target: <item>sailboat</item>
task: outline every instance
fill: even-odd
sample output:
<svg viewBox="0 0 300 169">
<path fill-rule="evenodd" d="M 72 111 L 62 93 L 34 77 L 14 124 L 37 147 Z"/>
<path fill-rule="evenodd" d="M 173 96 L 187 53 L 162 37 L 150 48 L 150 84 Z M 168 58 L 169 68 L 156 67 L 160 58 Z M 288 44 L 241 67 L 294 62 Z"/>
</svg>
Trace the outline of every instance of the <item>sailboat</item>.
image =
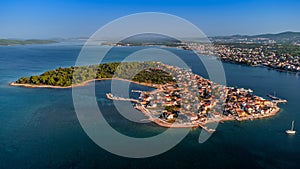
<svg viewBox="0 0 300 169">
<path fill-rule="evenodd" d="M 294 119 L 292 122 L 292 126 L 290 130 L 286 130 L 286 133 L 289 134 L 295 134 L 296 132 L 294 129 Z"/>
<path fill-rule="evenodd" d="M 274 90 L 274 95 L 270 94 L 267 94 L 268 97 L 274 100 L 280 100 L 280 98 L 276 97 L 276 92 Z"/>
</svg>

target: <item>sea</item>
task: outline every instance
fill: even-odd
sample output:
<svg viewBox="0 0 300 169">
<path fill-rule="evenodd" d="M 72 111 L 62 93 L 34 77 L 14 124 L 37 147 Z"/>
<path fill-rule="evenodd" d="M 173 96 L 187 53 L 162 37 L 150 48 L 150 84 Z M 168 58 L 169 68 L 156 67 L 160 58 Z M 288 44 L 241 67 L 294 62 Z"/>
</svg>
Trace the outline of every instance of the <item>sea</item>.
<svg viewBox="0 0 300 169">
<path fill-rule="evenodd" d="M 60 67 L 74 66 L 82 47 L 82 43 L 63 43 L 40 45 L 0 46 L 0 169 L 88 169 L 92 168 L 145 169 L 151 168 L 172 169 L 182 168 L 205 169 L 233 169 L 237 168 L 252 169 L 295 169 L 300 167 L 300 80 L 298 74 L 278 71 L 262 67 L 252 67 L 228 63 L 222 63 L 226 77 L 226 85 L 243 88 L 252 89 L 256 95 L 266 98 L 266 94 L 276 92 L 276 96 L 288 100 L 287 104 L 279 104 L 281 110 L 277 115 L 270 118 L 243 122 L 234 121 L 219 124 L 215 133 L 204 143 L 199 143 L 198 139 L 201 129 L 192 129 L 186 137 L 172 149 L 156 156 L 145 158 L 131 158 L 115 155 L 105 150 L 92 141 L 82 128 L 77 118 L 72 97 L 72 89 L 56 89 L 12 87 L 7 84 L 24 76 L 38 75 L 46 71 Z M 167 130 L 151 122 L 141 124 L 130 121 L 119 114 L 112 101 L 107 99 L 105 94 L 110 91 L 111 80 L 95 82 L 95 91 L 98 105 L 101 109 L 106 119 L 115 130 L 131 137 L 151 137 Z M 187 63 L 194 73 L 207 77 L 207 72 L 202 64 L 198 62 L 192 51 L 163 47 L 156 47 L 174 53 Z M 123 57 L 145 48 L 141 47 L 116 47 L 102 62 L 110 62 L 121 61 Z M 153 88 L 130 83 L 130 90 L 153 90 Z M 295 130 L 299 132 L 292 136 L 286 134 L 285 130 L 289 129 L 293 120 L 295 121 Z M 139 97 L 136 93 L 131 97 Z M 210 56 L 199 56 L 205 58 Z M 118 83 L 129 83 L 121 81 Z M 118 140 L 110 140 L 114 142 Z"/>
</svg>

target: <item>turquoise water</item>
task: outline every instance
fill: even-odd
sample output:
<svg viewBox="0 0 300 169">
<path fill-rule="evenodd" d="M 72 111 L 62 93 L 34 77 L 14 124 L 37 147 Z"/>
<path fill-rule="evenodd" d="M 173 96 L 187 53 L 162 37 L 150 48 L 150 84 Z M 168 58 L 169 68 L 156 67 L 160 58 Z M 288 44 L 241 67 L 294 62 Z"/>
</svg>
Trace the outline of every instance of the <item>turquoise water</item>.
<svg viewBox="0 0 300 169">
<path fill-rule="evenodd" d="M 100 148 L 89 139 L 82 129 L 76 117 L 72 100 L 71 89 L 31 89 L 7 86 L 8 83 L 22 76 L 34 75 L 59 66 L 64 67 L 74 65 L 77 56 L 81 49 L 81 45 L 69 44 L 57 44 L 53 45 L 37 45 L 0 47 L 0 168 L 6 169 L 15 168 L 125 168 L 252 168 L 298 168 L 300 159 L 300 137 L 299 133 L 294 136 L 287 136 L 284 131 L 290 127 L 290 122 L 295 119 L 295 129 L 300 132 L 300 78 L 294 74 L 280 72 L 259 67 L 255 68 L 227 63 L 223 63 L 228 85 L 253 89 L 256 95 L 264 96 L 268 93 L 275 91 L 278 96 L 288 100 L 288 104 L 281 104 L 282 111 L 273 118 L 243 122 L 228 122 L 220 124 L 211 138 L 203 144 L 198 143 L 200 129 L 192 130 L 188 136 L 179 144 L 168 152 L 154 157 L 142 159 L 133 159 L 116 156 Z M 96 83 L 96 91 L 98 104 L 110 125 L 122 133 L 135 137 L 147 137 L 155 135 L 166 130 L 152 123 L 138 124 L 127 120 L 117 113 L 111 101 L 105 98 L 105 93 L 109 92 L 110 81 L 101 81 Z M 175 49 L 168 49 L 177 54 L 191 66 L 196 73 L 207 76 L 205 71 L 201 65 L 197 64 L 196 59 L 191 52 Z M 115 49 L 105 61 L 118 61 L 125 55 L 142 48 L 143 47 L 121 47 Z M 152 90 L 147 87 L 131 84 L 131 89 Z"/>
</svg>

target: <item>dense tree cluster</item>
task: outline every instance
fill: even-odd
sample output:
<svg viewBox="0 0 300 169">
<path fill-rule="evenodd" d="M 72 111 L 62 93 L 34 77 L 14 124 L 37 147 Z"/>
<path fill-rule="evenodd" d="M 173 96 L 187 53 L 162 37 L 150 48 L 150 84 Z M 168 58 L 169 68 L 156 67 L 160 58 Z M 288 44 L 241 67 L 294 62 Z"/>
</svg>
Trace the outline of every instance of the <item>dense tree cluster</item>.
<svg viewBox="0 0 300 169">
<path fill-rule="evenodd" d="M 73 84 L 78 84 L 90 80 L 94 79 L 113 78 L 113 77 L 131 80 L 138 82 L 143 82 L 157 84 L 163 84 L 171 82 L 175 82 L 174 81 L 173 77 L 168 73 L 162 70 L 160 63 L 154 62 L 127 62 L 123 63 L 117 62 L 112 63 L 106 63 L 98 65 L 81 66 L 66 68 L 59 68 L 45 72 L 39 76 L 23 77 L 17 80 L 16 83 L 23 84 L 47 85 L 58 86 L 69 86 Z"/>
</svg>

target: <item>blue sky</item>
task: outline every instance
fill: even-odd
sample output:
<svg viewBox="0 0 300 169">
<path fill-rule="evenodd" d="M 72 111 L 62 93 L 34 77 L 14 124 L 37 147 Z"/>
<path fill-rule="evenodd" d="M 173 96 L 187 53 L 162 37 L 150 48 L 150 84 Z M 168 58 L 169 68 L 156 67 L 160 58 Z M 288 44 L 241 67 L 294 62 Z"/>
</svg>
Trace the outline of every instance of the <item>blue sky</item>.
<svg viewBox="0 0 300 169">
<path fill-rule="evenodd" d="M 105 24 L 113 20 L 126 15 L 139 12 L 161 12 L 173 14 L 188 20 L 200 28 L 203 32 L 209 36 L 240 34 L 249 34 L 276 33 L 284 31 L 300 31 L 300 1 L 296 0 L 208 0 L 204 1 L 200 0 L 144 0 L 91 0 L 25 0 L 0 0 L 0 38 L 35 38 L 76 37 L 88 37 Z"/>
</svg>

